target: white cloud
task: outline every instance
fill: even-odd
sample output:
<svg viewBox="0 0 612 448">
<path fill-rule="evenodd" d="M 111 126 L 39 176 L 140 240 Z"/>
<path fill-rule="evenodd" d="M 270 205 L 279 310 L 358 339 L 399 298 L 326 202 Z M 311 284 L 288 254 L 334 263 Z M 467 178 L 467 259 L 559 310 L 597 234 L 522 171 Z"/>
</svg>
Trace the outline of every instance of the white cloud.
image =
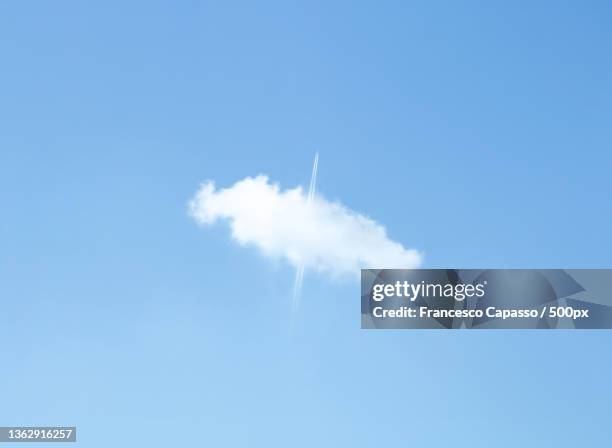
<svg viewBox="0 0 612 448">
<path fill-rule="evenodd" d="M 418 251 L 404 248 L 401 244 L 389 239 L 384 227 L 372 220 L 337 203 L 331 202 L 318 195 L 308 204 L 306 193 L 300 188 L 281 190 L 278 184 L 269 183 L 267 176 L 249 177 L 237 182 L 231 187 L 217 190 L 213 182 L 204 183 L 189 204 L 190 215 L 201 225 L 210 225 L 219 220 L 228 221 L 232 236 L 239 244 L 256 247 L 266 256 L 287 261 L 296 267 L 303 265 L 307 268 L 335 275 L 358 275 L 361 268 L 414 268 L 420 264 L 422 256 Z"/>
</svg>

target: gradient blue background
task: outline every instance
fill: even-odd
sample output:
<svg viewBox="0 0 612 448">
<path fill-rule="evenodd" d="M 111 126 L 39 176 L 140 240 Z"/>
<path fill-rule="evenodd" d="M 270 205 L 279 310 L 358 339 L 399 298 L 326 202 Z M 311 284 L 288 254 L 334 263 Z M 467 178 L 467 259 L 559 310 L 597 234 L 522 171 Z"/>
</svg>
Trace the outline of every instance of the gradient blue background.
<svg viewBox="0 0 612 448">
<path fill-rule="evenodd" d="M 31 2 L 0 2 L 0 425 L 78 425 L 80 447 L 249 446 L 366 446 L 604 446 L 610 443 L 611 332 L 515 332 L 360 331 L 358 284 L 306 273 L 303 300 L 292 332 L 289 324 L 293 269 L 232 243 L 225 225 L 200 230 L 186 214 L 186 202 L 206 178 L 224 187 L 246 176 L 264 173 L 288 188 L 308 182 L 314 150 L 320 150 L 319 192 L 383 223 L 392 238 L 426 253 L 425 267 L 611 267 L 612 7 L 606 1 L 432 2 Z"/>
</svg>

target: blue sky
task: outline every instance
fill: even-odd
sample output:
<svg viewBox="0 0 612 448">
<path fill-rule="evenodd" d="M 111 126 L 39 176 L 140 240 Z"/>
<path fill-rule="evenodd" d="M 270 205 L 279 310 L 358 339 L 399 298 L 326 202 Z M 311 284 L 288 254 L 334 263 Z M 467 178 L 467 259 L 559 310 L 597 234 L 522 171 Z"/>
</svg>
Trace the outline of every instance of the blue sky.
<svg viewBox="0 0 612 448">
<path fill-rule="evenodd" d="M 262 172 L 285 187 L 307 184 L 314 151 L 320 151 L 318 191 L 384 224 L 391 238 L 425 253 L 424 267 L 594 267 L 610 267 L 612 68 L 610 57 L 612 9 L 606 2 L 285 2 L 10 2 L 0 3 L 0 267 L 2 366 L 0 370 L 0 425 L 77 425 L 80 446 L 424 446 L 554 446 L 601 445 L 608 440 L 612 335 L 607 332 L 512 332 L 360 331 L 359 284 L 306 272 L 302 303 L 291 331 L 289 320 L 294 269 L 234 244 L 225 225 L 201 229 L 187 216 L 187 203 L 203 180 L 214 179 L 220 187 Z"/>
</svg>

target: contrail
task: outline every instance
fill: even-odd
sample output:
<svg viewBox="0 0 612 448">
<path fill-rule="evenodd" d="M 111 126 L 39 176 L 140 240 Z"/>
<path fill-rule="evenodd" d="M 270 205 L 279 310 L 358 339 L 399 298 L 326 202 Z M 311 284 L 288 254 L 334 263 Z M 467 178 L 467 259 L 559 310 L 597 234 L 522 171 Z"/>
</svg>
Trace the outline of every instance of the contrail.
<svg viewBox="0 0 612 448">
<path fill-rule="evenodd" d="M 304 273 L 304 265 L 303 263 L 297 267 L 294 283 L 293 297 L 292 304 L 292 313 L 295 313 L 299 304 L 302 288 Z M 314 197 L 316 189 L 316 184 L 318 165 L 318 160 L 319 156 L 318 151 L 315 155 L 312 171 L 309 187 L 307 198 L 307 204 L 311 203 Z"/>
<path fill-rule="evenodd" d="M 315 193 L 316 187 L 316 182 L 318 166 L 318 158 L 319 156 L 318 151 L 315 155 L 311 177 L 307 200 L 309 204 L 313 199 Z"/>
</svg>

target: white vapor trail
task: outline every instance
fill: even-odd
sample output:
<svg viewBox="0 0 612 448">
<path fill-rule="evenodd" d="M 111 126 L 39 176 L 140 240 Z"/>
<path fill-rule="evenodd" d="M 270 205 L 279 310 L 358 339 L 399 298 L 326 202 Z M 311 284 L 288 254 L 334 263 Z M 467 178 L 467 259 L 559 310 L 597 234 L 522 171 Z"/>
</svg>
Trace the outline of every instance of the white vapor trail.
<svg viewBox="0 0 612 448">
<path fill-rule="evenodd" d="M 305 267 L 304 263 L 301 263 L 297 268 L 294 283 L 292 306 L 292 313 L 296 313 L 300 301 Z M 318 151 L 315 155 L 308 192 L 307 200 L 307 204 L 310 205 L 314 197 L 316 189 L 316 184 L 319 154 Z"/>
</svg>

